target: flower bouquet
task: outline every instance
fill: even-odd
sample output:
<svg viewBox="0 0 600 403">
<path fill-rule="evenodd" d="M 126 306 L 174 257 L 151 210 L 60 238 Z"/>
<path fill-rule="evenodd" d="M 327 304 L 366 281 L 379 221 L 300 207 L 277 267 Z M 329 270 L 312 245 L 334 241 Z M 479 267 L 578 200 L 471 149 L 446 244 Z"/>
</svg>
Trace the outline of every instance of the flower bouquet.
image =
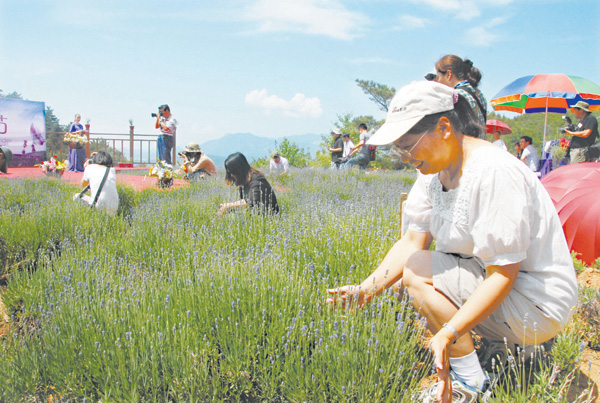
<svg viewBox="0 0 600 403">
<path fill-rule="evenodd" d="M 88 141 L 87 137 L 83 133 L 81 130 L 76 132 L 68 132 L 64 134 L 63 141 L 64 143 L 69 144 L 69 148 L 75 148 L 79 149 L 83 148 Z"/>
<path fill-rule="evenodd" d="M 58 178 L 62 176 L 67 168 L 67 162 L 65 161 L 61 162 L 57 160 L 57 156 L 55 155 L 50 158 L 50 161 L 43 161 L 39 164 L 34 165 L 42 168 L 42 172 L 46 174 L 46 176 L 52 177 L 56 177 Z"/>
<path fill-rule="evenodd" d="M 173 186 L 173 178 L 177 176 L 173 169 L 172 165 L 165 162 L 157 159 L 157 163 L 150 169 L 147 176 L 156 177 L 158 178 L 158 186 L 161 188 L 167 188 Z"/>
<path fill-rule="evenodd" d="M 569 139 L 564 138 L 560 138 L 558 142 L 552 146 L 550 154 L 553 161 L 553 169 L 566 163 L 567 162 L 563 160 L 566 158 L 566 153 L 569 147 L 570 143 Z"/>
</svg>

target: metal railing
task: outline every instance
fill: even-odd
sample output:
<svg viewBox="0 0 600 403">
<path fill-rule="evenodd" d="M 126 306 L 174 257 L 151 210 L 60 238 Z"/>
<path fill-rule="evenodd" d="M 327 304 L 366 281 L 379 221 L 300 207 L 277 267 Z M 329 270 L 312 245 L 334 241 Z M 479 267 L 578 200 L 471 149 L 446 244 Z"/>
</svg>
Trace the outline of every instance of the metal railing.
<svg viewBox="0 0 600 403">
<path fill-rule="evenodd" d="M 103 151 L 111 153 L 115 164 L 119 162 L 129 163 L 135 165 L 150 165 L 156 163 L 157 153 L 157 140 L 160 134 L 142 134 L 134 133 L 134 127 L 131 125 L 129 133 L 90 133 L 90 125 L 85 125 L 85 129 L 84 133 L 88 139 L 86 146 L 86 153 L 88 156 L 93 152 Z M 66 157 L 63 152 L 64 148 L 59 146 L 58 150 L 52 149 L 52 144 L 47 141 L 47 153 L 58 156 L 60 160 L 64 160 Z M 172 161 L 176 161 L 176 137 L 174 137 L 172 153 Z M 62 132 L 46 132 L 47 136 L 54 134 L 58 137 L 65 134 Z"/>
</svg>

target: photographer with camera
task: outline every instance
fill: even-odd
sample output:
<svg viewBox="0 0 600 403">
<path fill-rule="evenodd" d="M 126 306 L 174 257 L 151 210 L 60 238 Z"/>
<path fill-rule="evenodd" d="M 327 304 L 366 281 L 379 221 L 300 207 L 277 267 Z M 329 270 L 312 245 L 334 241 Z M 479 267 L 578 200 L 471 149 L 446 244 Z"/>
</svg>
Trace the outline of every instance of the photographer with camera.
<svg viewBox="0 0 600 403">
<path fill-rule="evenodd" d="M 589 104 L 579 100 L 571 109 L 573 113 L 580 121 L 574 128 L 568 127 L 564 132 L 569 135 L 573 136 L 571 141 L 570 150 L 570 164 L 580 163 L 593 160 L 593 156 L 589 155 L 590 148 L 596 141 L 599 136 L 597 119 L 591 113 L 589 109 Z"/>
<path fill-rule="evenodd" d="M 116 172 L 113 166 L 113 161 L 111 155 L 103 151 L 92 154 L 89 160 L 84 163 L 85 169 L 82 179 L 83 190 L 73 196 L 73 200 L 107 212 L 112 215 L 116 215 L 119 204 L 119 199 L 116 182 Z M 84 195 L 90 190 L 91 195 Z"/>
<path fill-rule="evenodd" d="M 156 118 L 155 128 L 160 129 L 161 133 L 157 140 L 158 159 L 172 165 L 171 151 L 174 143 L 174 137 L 176 134 L 176 130 L 177 122 L 171 113 L 168 105 L 165 104 L 158 107 L 158 114 L 152 112 L 151 116 Z"/>
<path fill-rule="evenodd" d="M 214 162 L 200 150 L 198 143 L 192 142 L 187 145 L 184 152 L 179 154 L 184 160 L 182 168 L 186 173 L 186 179 L 191 181 L 211 176 L 216 176 L 217 172 Z"/>
</svg>

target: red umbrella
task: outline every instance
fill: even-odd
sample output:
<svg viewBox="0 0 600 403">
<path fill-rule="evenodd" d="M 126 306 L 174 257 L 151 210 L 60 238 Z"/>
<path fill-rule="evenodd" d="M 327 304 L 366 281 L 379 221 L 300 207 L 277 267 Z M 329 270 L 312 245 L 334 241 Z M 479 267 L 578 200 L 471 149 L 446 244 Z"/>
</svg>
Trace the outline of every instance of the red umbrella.
<svg viewBox="0 0 600 403">
<path fill-rule="evenodd" d="M 551 198 L 555 206 L 574 183 L 574 178 L 581 177 L 584 173 L 588 172 L 587 169 L 584 169 L 587 164 L 574 164 L 570 165 L 566 165 L 558 168 L 545 175 L 541 180 L 541 182 Z"/>
<path fill-rule="evenodd" d="M 493 133 L 497 131 L 499 131 L 501 135 L 509 134 L 513 132 L 512 131 L 510 127 L 505 123 L 501 121 L 497 120 L 487 120 L 486 123 L 486 133 Z"/>
<path fill-rule="evenodd" d="M 576 184 L 577 178 L 582 178 L 591 172 L 595 168 L 600 168 L 600 163 L 591 162 L 593 163 L 581 163 L 562 166 L 545 175 L 541 180 L 541 182 L 549 194 L 555 206 L 571 187 Z"/>
<path fill-rule="evenodd" d="M 579 258 L 590 266 L 600 255 L 600 203 L 596 202 L 600 199 L 600 163 L 584 163 L 562 167 L 550 173 L 542 179 L 542 183 L 549 193 L 557 210 L 569 248 L 579 254 Z"/>
</svg>

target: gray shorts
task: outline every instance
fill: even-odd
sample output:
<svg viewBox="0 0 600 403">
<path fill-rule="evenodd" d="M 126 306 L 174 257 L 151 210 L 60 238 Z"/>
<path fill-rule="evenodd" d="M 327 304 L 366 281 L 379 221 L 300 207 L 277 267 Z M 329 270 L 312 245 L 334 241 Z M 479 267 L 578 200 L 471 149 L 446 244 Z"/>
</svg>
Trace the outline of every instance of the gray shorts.
<svg viewBox="0 0 600 403">
<path fill-rule="evenodd" d="M 500 307 L 473 329 L 481 336 L 490 340 L 503 341 L 505 337 L 509 344 L 538 344 L 554 337 L 561 327 L 557 328 L 554 321 L 529 299 L 513 289 L 502 303 Z M 460 308 L 485 279 L 486 269 L 479 259 L 467 256 L 437 252 L 431 252 L 431 262 L 434 287 L 448 298 L 456 307 Z"/>
<path fill-rule="evenodd" d="M 586 162 L 585 148 L 576 148 L 570 150 L 570 164 L 573 164 Z"/>
</svg>

